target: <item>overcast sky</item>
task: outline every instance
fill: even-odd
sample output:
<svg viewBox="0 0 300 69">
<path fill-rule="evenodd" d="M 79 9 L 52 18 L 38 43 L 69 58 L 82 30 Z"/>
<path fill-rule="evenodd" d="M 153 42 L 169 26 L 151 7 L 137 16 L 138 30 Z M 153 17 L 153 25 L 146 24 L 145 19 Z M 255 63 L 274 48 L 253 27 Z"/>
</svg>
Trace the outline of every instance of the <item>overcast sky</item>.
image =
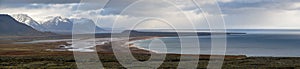
<svg viewBox="0 0 300 69">
<path fill-rule="evenodd" d="M 68 18 L 80 18 L 80 17 L 93 19 L 97 24 L 98 26 L 105 27 L 112 27 L 114 20 L 118 17 L 116 23 L 118 28 L 127 28 L 138 23 L 142 23 L 135 26 L 138 28 L 171 28 L 170 24 L 177 27 L 175 28 L 184 28 L 189 29 L 192 25 L 197 28 L 209 28 L 203 15 L 205 14 L 200 9 L 196 7 L 192 0 L 164 0 L 166 1 L 158 0 L 143 0 L 136 2 L 134 2 L 138 0 L 95 0 L 88 2 L 85 0 L 79 1 L 81 0 L 0 0 L 0 14 L 27 14 L 37 21 L 42 21 L 46 18 L 50 16 L 60 16 Z M 232 29 L 245 29 L 243 28 L 256 29 L 300 29 L 300 0 L 218 0 L 218 4 L 224 17 L 227 28 Z M 203 0 L 202 4 L 205 5 L 214 4 L 211 0 Z M 150 19 L 142 20 L 146 17 L 153 17 L 153 20 Z M 101 17 L 101 19 L 96 19 L 97 17 Z"/>
</svg>

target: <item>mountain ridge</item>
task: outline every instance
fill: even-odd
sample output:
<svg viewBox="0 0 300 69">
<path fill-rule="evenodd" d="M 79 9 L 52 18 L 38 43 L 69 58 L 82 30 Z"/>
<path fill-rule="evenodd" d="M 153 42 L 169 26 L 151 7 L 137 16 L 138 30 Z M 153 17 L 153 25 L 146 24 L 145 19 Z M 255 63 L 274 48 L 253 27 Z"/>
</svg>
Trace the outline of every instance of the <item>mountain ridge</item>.
<svg viewBox="0 0 300 69">
<path fill-rule="evenodd" d="M 36 21 L 26 14 L 14 14 L 12 15 L 11 15 L 14 19 L 29 26 L 39 31 L 45 31 L 47 30 Z"/>
<path fill-rule="evenodd" d="M 74 24 L 81 25 L 81 24 L 84 25 L 94 25 L 96 26 L 93 20 L 86 18 L 64 18 L 60 16 L 57 16 L 51 19 L 46 20 L 41 23 L 41 25 L 48 29 L 49 31 L 59 33 L 71 33 L 73 30 L 73 26 Z M 105 29 L 99 28 L 101 27 L 96 27 L 95 30 L 98 31 L 102 31 Z"/>
<path fill-rule="evenodd" d="M 67 18 L 60 16 L 48 16 L 45 20 L 37 22 L 38 21 L 36 21 L 26 14 L 11 14 L 13 15 L 9 15 L 11 16 L 16 20 L 20 22 L 21 23 L 23 23 L 39 31 L 44 31 L 42 32 L 48 31 L 46 32 L 61 33 L 70 33 L 68 34 L 72 33 L 73 29 L 73 24 L 80 24 L 84 25 L 86 24 L 90 25 L 94 25 L 96 26 L 93 20 L 86 18 Z M 95 30 L 99 32 L 103 31 L 105 30 L 99 27 L 96 27 Z"/>
<path fill-rule="evenodd" d="M 1 31 L 0 35 L 3 36 L 38 36 L 51 35 L 51 33 L 39 32 L 41 31 L 36 30 L 29 26 L 23 23 L 21 23 L 19 22 L 9 15 L 5 14 L 0 14 L 0 33 Z"/>
</svg>

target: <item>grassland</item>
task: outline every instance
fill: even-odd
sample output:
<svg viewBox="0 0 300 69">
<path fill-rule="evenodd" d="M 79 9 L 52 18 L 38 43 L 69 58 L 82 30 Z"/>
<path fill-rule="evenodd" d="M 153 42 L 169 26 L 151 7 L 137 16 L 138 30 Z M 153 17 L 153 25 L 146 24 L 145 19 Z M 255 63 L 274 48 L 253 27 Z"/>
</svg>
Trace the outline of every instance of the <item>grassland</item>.
<svg viewBox="0 0 300 69">
<path fill-rule="evenodd" d="M 50 55 L 52 56 L 47 56 L 43 55 L 45 56 L 0 56 L 0 68 L 63 68 L 61 69 L 69 68 L 76 69 L 77 67 L 74 59 L 73 56 L 67 56 L 59 55 L 61 56 L 56 56 Z M 269 57 L 247 57 L 249 58 L 239 59 L 227 59 L 224 61 L 223 68 L 226 69 L 295 69 L 300 67 L 299 61 L 300 63 L 300 58 L 289 58 Z M 110 68 L 117 69 L 123 69 L 123 68 L 112 54 L 101 54 L 99 55 L 101 62 L 102 62 L 104 67 L 107 68 L 112 69 Z M 168 56 L 164 62 L 160 67 L 162 69 L 175 69 L 179 62 L 179 56 L 172 55 L 168 55 Z M 207 65 L 209 60 L 207 59 L 199 59 L 198 67 L 199 69 L 204 68 L 206 68 Z M 136 58 L 140 60 L 141 61 L 147 60 L 148 59 L 144 57 L 148 57 L 150 55 L 146 55 L 138 54 L 140 55 L 135 54 Z"/>
</svg>

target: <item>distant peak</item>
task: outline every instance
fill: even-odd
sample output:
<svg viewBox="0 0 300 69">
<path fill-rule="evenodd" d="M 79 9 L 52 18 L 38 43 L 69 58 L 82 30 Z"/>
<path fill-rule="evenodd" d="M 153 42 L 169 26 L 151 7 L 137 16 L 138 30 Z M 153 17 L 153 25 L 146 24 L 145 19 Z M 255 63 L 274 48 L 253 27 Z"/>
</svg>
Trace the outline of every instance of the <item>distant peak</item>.
<svg viewBox="0 0 300 69">
<path fill-rule="evenodd" d="M 21 22 L 24 22 L 28 20 L 28 21 L 32 21 L 33 19 L 29 16 L 26 14 L 12 14 L 11 16 L 17 20 Z"/>
<path fill-rule="evenodd" d="M 27 20 L 33 20 L 31 17 L 26 14 L 15 14 L 11 15 L 11 16 L 17 19 L 18 21 L 18 19 Z"/>
<path fill-rule="evenodd" d="M 52 24 L 59 25 L 57 24 L 64 23 L 71 23 L 71 22 L 68 18 L 64 18 L 60 16 L 52 16 L 52 19 L 50 16 L 47 18 L 50 18 L 41 23 L 44 24 L 50 24 L 48 23 Z"/>
<path fill-rule="evenodd" d="M 54 19 L 62 19 L 62 17 L 60 16 L 55 16 Z"/>
<path fill-rule="evenodd" d="M 56 16 L 52 19 L 60 21 L 70 20 L 67 18 L 65 18 L 61 16 Z"/>
</svg>

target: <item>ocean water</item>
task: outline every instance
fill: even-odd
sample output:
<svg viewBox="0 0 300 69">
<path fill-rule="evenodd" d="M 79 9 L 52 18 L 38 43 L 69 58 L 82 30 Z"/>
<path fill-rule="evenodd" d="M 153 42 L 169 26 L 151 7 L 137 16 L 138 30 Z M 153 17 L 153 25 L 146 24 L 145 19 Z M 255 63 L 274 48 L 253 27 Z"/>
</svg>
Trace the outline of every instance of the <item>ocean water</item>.
<svg viewBox="0 0 300 69">
<path fill-rule="evenodd" d="M 237 55 L 258 56 L 264 56 L 283 57 L 300 57 L 300 35 L 298 30 L 286 30 L 288 31 L 280 30 L 270 30 L 272 31 L 264 30 L 254 30 L 250 31 L 244 30 L 237 30 L 240 32 L 245 32 L 249 34 L 243 35 L 227 35 L 226 54 L 229 55 Z M 164 37 L 145 40 L 135 41 L 135 45 L 139 46 L 146 49 L 152 50 L 156 52 L 163 53 L 167 53 L 188 54 L 211 54 L 211 37 L 209 36 L 183 36 L 181 37 Z M 184 48 L 190 50 L 187 52 L 182 52 L 180 51 Z M 230 31 L 234 32 L 238 31 L 232 30 Z M 197 45 L 197 42 L 199 42 L 199 45 Z M 165 50 L 164 46 L 165 44 L 166 48 Z M 196 51 L 200 49 L 200 52 Z M 185 40 L 183 41 L 180 40 Z"/>
</svg>

